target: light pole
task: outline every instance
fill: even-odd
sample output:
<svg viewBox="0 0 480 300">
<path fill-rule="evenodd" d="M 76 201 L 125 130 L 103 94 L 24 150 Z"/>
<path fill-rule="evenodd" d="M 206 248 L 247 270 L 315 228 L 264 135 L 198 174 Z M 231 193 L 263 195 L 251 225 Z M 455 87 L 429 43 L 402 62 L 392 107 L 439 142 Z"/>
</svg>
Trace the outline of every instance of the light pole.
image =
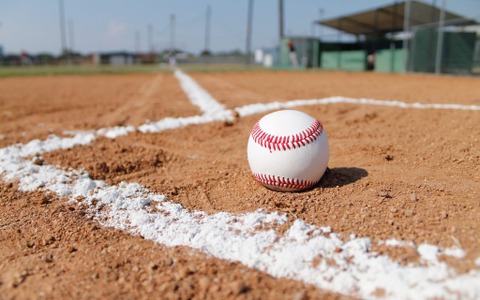
<svg viewBox="0 0 480 300">
<path fill-rule="evenodd" d="M 175 15 L 173 14 L 171 14 L 170 19 L 170 48 L 169 63 L 172 67 L 176 66 L 176 62 L 175 43 Z"/>
<path fill-rule="evenodd" d="M 65 16 L 64 2 L 63 0 L 59 0 L 59 7 L 60 27 L 60 33 L 61 43 L 62 53 L 60 54 L 67 55 L 67 58 L 69 58 L 66 43 Z"/>
<path fill-rule="evenodd" d="M 73 52 L 75 47 L 74 34 L 74 24 L 72 19 L 70 19 L 69 22 L 69 37 L 70 47 L 69 47 L 71 52 Z"/>
<path fill-rule="evenodd" d="M 205 38 L 205 45 L 204 49 L 205 53 L 209 53 L 210 52 L 209 47 L 210 49 L 210 35 L 211 17 L 211 9 L 210 5 L 207 6 L 206 17 Z"/>
<path fill-rule="evenodd" d="M 278 1 L 279 5 L 279 39 L 280 39 L 279 43 L 281 44 L 281 42 L 284 36 L 284 23 L 283 18 L 284 20 L 283 0 L 280 0 Z"/>
<path fill-rule="evenodd" d="M 319 18 L 320 18 L 319 22 L 318 27 L 319 25 L 319 33 L 318 35 L 320 39 L 323 35 L 323 26 L 320 22 L 323 21 L 324 11 L 323 7 L 322 9 L 321 7 L 319 10 Z"/>
<path fill-rule="evenodd" d="M 170 46 L 172 55 L 174 54 L 175 46 L 175 16 L 173 13 L 170 17 Z"/>
<path fill-rule="evenodd" d="M 135 51 L 137 55 L 140 51 L 140 33 L 137 29 L 135 32 L 134 40 L 135 38 Z"/>
<path fill-rule="evenodd" d="M 147 30 L 148 42 L 149 52 L 152 53 L 154 52 L 153 45 L 153 28 L 152 24 L 149 23 L 147 26 Z"/>
<path fill-rule="evenodd" d="M 251 49 L 251 41 L 252 31 L 253 11 L 253 0 L 249 0 L 248 5 L 247 27 L 246 42 L 246 63 L 248 66 L 251 62 L 250 63 Z"/>
<path fill-rule="evenodd" d="M 0 44 L 0 63 L 2 63 L 3 59 L 3 50 Z M 0 21 L 0 29 L 2 27 L 2 23 Z"/>
</svg>

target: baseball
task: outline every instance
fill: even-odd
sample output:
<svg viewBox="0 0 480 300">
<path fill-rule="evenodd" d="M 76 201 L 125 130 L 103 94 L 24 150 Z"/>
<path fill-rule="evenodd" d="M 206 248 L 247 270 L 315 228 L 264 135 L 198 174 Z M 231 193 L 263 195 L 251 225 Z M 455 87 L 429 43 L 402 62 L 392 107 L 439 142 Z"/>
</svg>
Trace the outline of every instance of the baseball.
<svg viewBox="0 0 480 300">
<path fill-rule="evenodd" d="M 299 191 L 307 189 L 315 185 L 321 178 L 326 170 L 329 158 L 329 148 L 327 136 L 322 125 L 318 120 L 303 112 L 292 110 L 283 110 L 268 114 L 262 118 L 254 125 L 249 138 L 247 150 L 248 160 L 253 177 L 267 188 L 278 191 Z"/>
</svg>

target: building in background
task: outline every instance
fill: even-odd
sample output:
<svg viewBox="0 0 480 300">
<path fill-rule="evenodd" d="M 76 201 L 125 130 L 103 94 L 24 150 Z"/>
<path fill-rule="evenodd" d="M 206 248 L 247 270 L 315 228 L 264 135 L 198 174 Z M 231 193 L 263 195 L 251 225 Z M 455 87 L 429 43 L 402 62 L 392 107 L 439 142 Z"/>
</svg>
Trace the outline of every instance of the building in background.
<svg viewBox="0 0 480 300">
<path fill-rule="evenodd" d="M 254 55 L 254 61 L 257 65 L 261 65 L 268 68 L 272 67 L 274 64 L 274 62 L 278 60 L 278 49 L 276 48 L 259 48 L 261 49 L 256 49 Z"/>
<path fill-rule="evenodd" d="M 477 28 L 478 22 L 448 11 L 443 11 L 437 7 L 420 1 L 410 1 L 398 2 L 391 4 L 365 11 L 316 22 L 317 24 L 335 29 L 338 33 L 336 40 L 327 41 L 320 38 L 288 36 L 283 39 L 280 46 L 280 53 L 277 65 L 281 67 L 290 67 L 287 42 L 291 40 L 296 44 L 298 62 L 303 67 L 357 71 L 372 70 L 380 72 L 418 72 L 466 74 L 474 74 L 480 71 L 479 62 L 480 36 L 479 32 L 468 28 Z M 345 36 L 349 36 L 349 41 L 345 41 Z"/>
</svg>

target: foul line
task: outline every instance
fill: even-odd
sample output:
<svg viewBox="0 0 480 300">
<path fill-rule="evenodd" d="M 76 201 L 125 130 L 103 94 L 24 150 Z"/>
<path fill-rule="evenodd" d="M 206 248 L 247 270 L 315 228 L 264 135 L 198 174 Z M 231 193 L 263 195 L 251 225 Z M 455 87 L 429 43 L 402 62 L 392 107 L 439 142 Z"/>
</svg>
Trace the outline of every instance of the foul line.
<svg viewBox="0 0 480 300">
<path fill-rule="evenodd" d="M 240 117 L 244 117 L 269 111 L 281 109 L 289 109 L 301 106 L 340 104 L 370 105 L 392 107 L 407 109 L 422 109 L 451 110 L 480 111 L 480 106 L 476 105 L 450 104 L 445 104 L 435 103 L 429 104 L 379 100 L 363 98 L 359 99 L 336 96 L 318 99 L 302 99 L 283 102 L 276 101 L 268 103 L 251 104 L 229 110 L 215 99 L 195 81 L 181 70 L 177 69 L 174 74 L 179 81 L 180 85 L 192 104 L 199 107 L 204 114 L 197 116 L 174 118 L 167 117 L 156 122 L 148 122 L 137 127 L 131 126 L 120 126 L 100 129 L 95 131 L 70 131 L 64 132 L 71 135 L 78 134 L 93 134 L 94 138 L 104 136 L 102 137 L 113 138 L 120 136 L 124 136 L 136 131 L 144 133 L 154 133 L 169 129 L 173 129 L 184 126 L 203 124 L 218 121 L 234 120 L 233 111 L 237 112 Z"/>
<path fill-rule="evenodd" d="M 112 138 L 132 132 L 158 132 L 190 125 L 232 119 L 232 112 L 213 104 L 214 98 L 198 90 L 199 86 L 187 74 L 177 73 L 183 89 L 190 89 L 189 97 L 202 109 L 204 115 L 184 118 L 170 118 L 136 127 L 131 126 L 106 128 L 95 131 L 76 132 L 72 137 L 62 138 L 53 135 L 43 141 L 35 140 L 23 145 L 14 145 L 0 150 L 0 173 L 5 181 L 18 180 L 20 189 L 27 191 L 41 190 L 53 192 L 72 201 L 87 204 L 89 212 L 100 224 L 120 229 L 169 246 L 189 246 L 218 258 L 238 261 L 250 267 L 264 271 L 275 277 L 285 277 L 310 283 L 322 288 L 364 298 L 374 298 L 376 289 L 383 289 L 386 296 L 391 298 L 476 297 L 480 295 L 480 272 L 473 270 L 468 274 L 459 275 L 445 263 L 437 261 L 440 254 L 460 259 L 466 254 L 460 248 L 442 249 L 434 245 L 409 243 L 390 240 L 379 242 L 389 247 L 403 246 L 412 247 L 420 254 L 422 264 L 402 266 L 387 256 L 371 252 L 372 242 L 369 238 L 358 238 L 352 235 L 348 241 L 343 241 L 327 227 L 317 227 L 297 219 L 283 235 L 279 235 L 278 227 L 289 219 L 284 215 L 260 211 L 238 215 L 224 212 L 210 215 L 200 211 L 189 211 L 180 205 L 166 201 L 165 195 L 151 193 L 138 183 L 122 183 L 116 186 L 92 180 L 86 172 L 75 170 L 67 171 L 51 165 L 37 165 L 25 158 L 43 153 L 92 143 L 99 135 Z M 427 104 L 411 104 L 399 102 L 333 97 L 314 100 L 301 100 L 244 106 L 236 110 L 242 117 L 275 109 L 307 105 L 339 103 L 367 104 L 393 106 L 405 108 L 463 109 L 480 110 L 474 106 Z M 272 229 L 264 231 L 255 230 L 264 226 Z M 318 265 L 313 262 L 322 257 Z"/>
<path fill-rule="evenodd" d="M 370 105 L 392 107 L 407 109 L 426 109 L 449 110 L 457 110 L 480 111 L 480 106 L 476 105 L 448 104 L 432 103 L 433 104 L 414 103 L 410 103 L 398 101 L 390 101 L 370 99 L 362 98 L 358 99 L 337 96 L 335 97 L 331 97 L 319 99 L 301 100 L 295 100 L 283 102 L 276 102 L 252 104 L 236 108 L 235 109 L 242 117 L 273 110 L 294 108 L 300 106 L 322 105 L 333 104 L 338 104 L 342 103 L 360 105 Z"/>
<path fill-rule="evenodd" d="M 225 107 L 221 104 L 215 99 L 205 90 L 196 82 L 189 76 L 180 70 L 176 69 L 174 74 L 179 81 L 181 87 L 189 99 L 191 103 L 199 107 L 204 114 L 216 114 L 225 111 Z"/>
<path fill-rule="evenodd" d="M 5 181 L 18 180 L 20 189 L 26 191 L 42 190 L 54 192 L 60 197 L 66 197 L 71 201 L 88 205 L 89 214 L 103 226 L 114 227 L 168 246 L 188 246 L 218 258 L 241 262 L 247 266 L 266 272 L 273 276 L 301 280 L 321 288 L 366 298 L 372 298 L 377 288 L 384 289 L 385 295 L 395 298 L 428 298 L 448 295 L 452 291 L 458 292 L 467 297 L 475 297 L 479 292 L 480 273 L 475 271 L 459 276 L 444 263 L 438 261 L 438 256 L 447 255 L 461 259 L 465 253 L 460 249 L 441 249 L 433 245 L 424 244 L 417 246 L 411 243 L 402 243 L 389 240 L 380 243 L 390 247 L 403 246 L 413 247 L 421 256 L 423 264 L 403 266 L 387 257 L 371 251 L 372 241 L 367 238 L 358 238 L 352 235 L 348 241 L 343 241 L 327 227 L 312 226 L 297 218 L 283 236 L 278 233 L 278 226 L 284 224 L 289 219 L 284 215 L 259 211 L 238 215 L 224 212 L 209 215 L 201 211 L 189 211 L 180 205 L 166 201 L 164 195 L 151 193 L 138 183 L 121 183 L 117 186 L 109 185 L 102 181 L 92 180 L 86 172 L 76 170 L 66 171 L 52 165 L 37 165 L 30 161 L 26 161 L 21 157 L 32 153 L 32 143 L 0 149 L 0 171 Z M 68 144 L 88 144 L 92 139 L 87 135 L 70 138 Z M 63 140 L 50 138 L 49 149 L 66 147 Z M 255 230 L 262 227 L 273 228 L 265 231 Z M 323 258 L 317 266 L 314 262 L 319 257 Z"/>
</svg>

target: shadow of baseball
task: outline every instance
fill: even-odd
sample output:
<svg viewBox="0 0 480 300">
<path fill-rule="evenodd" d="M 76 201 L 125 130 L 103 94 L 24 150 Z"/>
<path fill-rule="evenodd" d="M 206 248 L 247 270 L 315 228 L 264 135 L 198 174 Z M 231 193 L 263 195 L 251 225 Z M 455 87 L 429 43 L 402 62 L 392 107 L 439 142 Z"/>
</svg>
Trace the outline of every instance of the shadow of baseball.
<svg viewBox="0 0 480 300">
<path fill-rule="evenodd" d="M 364 169 L 355 167 L 342 167 L 338 168 L 331 168 L 333 169 L 328 168 L 323 176 L 319 182 L 315 187 L 330 188 L 339 187 L 347 185 L 355 182 L 363 178 L 368 176 L 368 172 Z"/>
</svg>

